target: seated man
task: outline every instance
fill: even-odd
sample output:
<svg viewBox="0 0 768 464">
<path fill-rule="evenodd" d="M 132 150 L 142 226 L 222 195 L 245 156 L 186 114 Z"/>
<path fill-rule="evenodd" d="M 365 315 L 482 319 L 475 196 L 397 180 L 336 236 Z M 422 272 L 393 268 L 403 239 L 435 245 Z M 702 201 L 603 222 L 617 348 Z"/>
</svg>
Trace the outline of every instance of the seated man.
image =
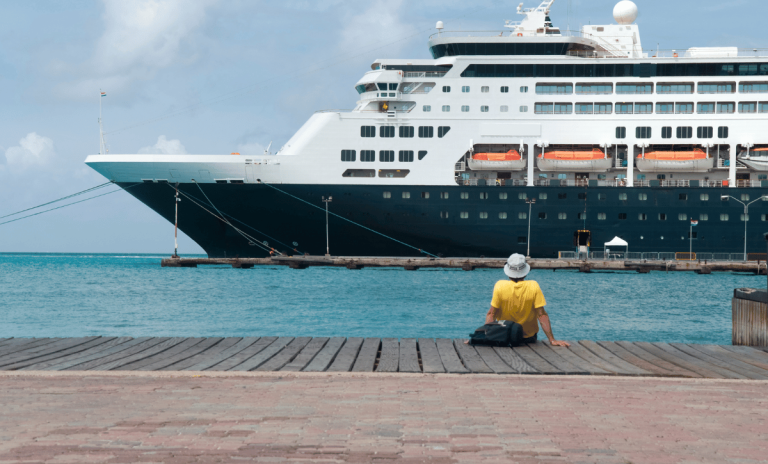
<svg viewBox="0 0 768 464">
<path fill-rule="evenodd" d="M 542 292 L 537 282 L 524 280 L 530 270 L 530 265 L 525 262 L 525 256 L 518 254 L 512 254 L 504 267 L 504 272 L 511 279 L 507 281 L 503 280 L 495 284 L 491 306 L 486 317 L 486 324 L 491 323 L 497 320 L 514 321 L 522 326 L 526 344 L 536 342 L 539 322 L 551 345 L 569 347 L 569 343 L 556 340 L 552 333 L 550 321 L 545 308 L 546 302 Z"/>
</svg>

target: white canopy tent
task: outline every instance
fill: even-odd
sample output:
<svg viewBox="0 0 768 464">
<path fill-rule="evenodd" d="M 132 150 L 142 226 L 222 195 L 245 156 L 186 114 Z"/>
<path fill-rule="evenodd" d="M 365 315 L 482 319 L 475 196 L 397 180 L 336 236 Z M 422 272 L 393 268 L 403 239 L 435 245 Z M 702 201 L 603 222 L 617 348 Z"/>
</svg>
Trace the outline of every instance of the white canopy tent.
<svg viewBox="0 0 768 464">
<path fill-rule="evenodd" d="M 607 256 L 609 252 L 609 248 L 616 247 L 625 247 L 624 251 L 628 252 L 628 242 L 616 236 L 611 241 L 604 243 L 604 256 L 608 257 Z"/>
</svg>

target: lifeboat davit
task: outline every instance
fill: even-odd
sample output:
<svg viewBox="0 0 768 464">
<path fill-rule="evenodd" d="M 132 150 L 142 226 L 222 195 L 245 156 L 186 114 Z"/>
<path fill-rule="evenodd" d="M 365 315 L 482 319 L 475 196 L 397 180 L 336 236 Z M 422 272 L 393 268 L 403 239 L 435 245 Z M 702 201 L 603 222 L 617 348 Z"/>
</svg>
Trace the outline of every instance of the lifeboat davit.
<svg viewBox="0 0 768 464">
<path fill-rule="evenodd" d="M 749 151 L 745 150 L 740 153 L 737 160 L 749 168 L 758 171 L 768 171 L 768 148 L 757 148 Z"/>
<path fill-rule="evenodd" d="M 674 172 L 678 171 L 691 172 L 705 172 L 714 167 L 714 158 L 709 158 L 706 152 L 698 148 L 690 151 L 651 151 L 637 157 L 636 164 L 639 171 L 644 172 Z"/>
<path fill-rule="evenodd" d="M 510 150 L 505 153 L 474 153 L 468 160 L 469 169 L 476 170 L 512 171 L 518 171 L 523 170 L 526 166 L 526 162 L 517 150 Z"/>
<path fill-rule="evenodd" d="M 595 148 L 591 150 L 555 150 L 548 152 L 539 155 L 537 161 L 538 168 L 542 171 L 566 171 L 589 172 L 604 172 L 611 168 L 612 160 L 600 149 Z"/>
</svg>

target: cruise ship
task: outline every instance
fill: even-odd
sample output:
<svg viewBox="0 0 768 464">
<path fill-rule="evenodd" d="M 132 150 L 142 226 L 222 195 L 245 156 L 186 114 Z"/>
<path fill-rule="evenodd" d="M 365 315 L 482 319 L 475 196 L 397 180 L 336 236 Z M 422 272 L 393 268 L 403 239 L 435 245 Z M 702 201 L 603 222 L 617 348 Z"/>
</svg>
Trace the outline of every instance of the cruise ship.
<svg viewBox="0 0 768 464">
<path fill-rule="evenodd" d="M 595 247 L 619 236 L 636 252 L 740 253 L 746 241 L 749 252 L 764 252 L 768 203 L 761 200 L 768 191 L 768 53 L 728 47 L 664 51 L 643 49 L 636 20 L 639 9 L 632 1 L 620 1 L 612 11 L 616 24 L 583 26 L 577 33 L 558 29 L 549 16 L 553 0 L 547 0 L 534 8 L 517 7 L 520 21 L 506 21 L 503 30 L 485 33 L 448 32 L 439 21 L 423 59 L 377 59 L 353 87 L 358 102 L 351 111 L 317 111 L 276 154 L 169 155 L 103 154 L 88 156 L 87 164 L 174 224 L 178 213 L 178 227 L 213 257 L 259 257 L 269 253 L 352 256 L 506 256 L 516 251 L 543 258 L 586 244 L 583 231 Z"/>
</svg>

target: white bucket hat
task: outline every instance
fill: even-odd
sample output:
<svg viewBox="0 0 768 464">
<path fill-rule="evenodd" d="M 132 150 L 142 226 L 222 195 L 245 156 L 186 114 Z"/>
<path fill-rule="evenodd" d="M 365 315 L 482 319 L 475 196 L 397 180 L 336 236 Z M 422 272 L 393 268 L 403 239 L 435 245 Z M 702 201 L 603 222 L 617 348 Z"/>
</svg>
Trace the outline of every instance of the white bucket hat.
<svg viewBox="0 0 768 464">
<path fill-rule="evenodd" d="M 530 269 L 530 265 L 526 263 L 525 256 L 515 253 L 510 256 L 505 264 L 504 269 L 505 274 L 511 278 L 518 279 L 524 277 L 529 273 Z"/>
</svg>

